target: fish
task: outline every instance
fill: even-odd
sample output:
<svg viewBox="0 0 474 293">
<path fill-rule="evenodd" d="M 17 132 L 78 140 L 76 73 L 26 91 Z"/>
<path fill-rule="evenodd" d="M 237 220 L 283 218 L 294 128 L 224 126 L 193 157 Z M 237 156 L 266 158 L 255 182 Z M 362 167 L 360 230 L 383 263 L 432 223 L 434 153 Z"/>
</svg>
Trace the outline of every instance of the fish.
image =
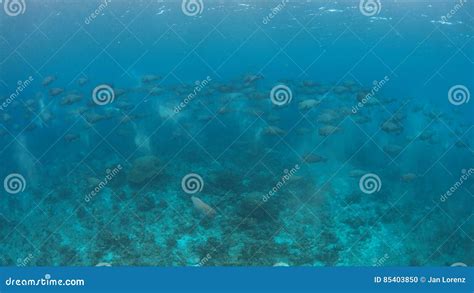
<svg viewBox="0 0 474 293">
<path fill-rule="evenodd" d="M 149 74 L 150 75 L 144 75 L 141 79 L 142 82 L 145 83 L 151 83 L 157 81 L 161 79 L 161 76 Z"/>
<path fill-rule="evenodd" d="M 124 115 L 120 118 L 120 122 L 122 123 L 126 123 L 134 121 L 145 117 L 147 115 L 133 114 L 127 114 L 129 115 Z"/>
<path fill-rule="evenodd" d="M 79 102 L 82 98 L 82 96 L 77 94 L 70 94 L 61 99 L 60 105 L 71 105 L 71 104 Z"/>
<path fill-rule="evenodd" d="M 25 101 L 25 106 L 31 107 L 32 106 L 36 104 L 36 101 L 32 99 L 29 99 Z"/>
<path fill-rule="evenodd" d="M 163 94 L 164 92 L 164 90 L 162 88 L 158 87 L 153 87 L 149 89 L 148 92 L 151 96 L 158 96 Z"/>
<path fill-rule="evenodd" d="M 392 144 L 390 144 L 383 146 L 383 148 L 384 152 L 392 156 L 396 156 L 401 152 L 403 148 L 401 146 Z"/>
<path fill-rule="evenodd" d="M 264 78 L 263 75 L 259 74 L 249 74 L 245 76 L 244 76 L 243 80 L 246 84 L 253 83 Z"/>
<path fill-rule="evenodd" d="M 362 91 L 361 91 L 357 93 L 356 98 L 359 102 L 363 102 L 364 100 L 368 100 L 366 99 L 370 94 L 370 92 Z"/>
<path fill-rule="evenodd" d="M 444 116 L 442 112 L 438 110 L 432 110 L 426 113 L 424 113 L 426 117 L 427 117 L 433 120 L 438 120 L 442 118 Z"/>
<path fill-rule="evenodd" d="M 367 171 L 359 169 L 354 169 L 349 172 L 349 177 L 354 178 L 359 178 L 364 175 L 368 173 Z"/>
<path fill-rule="evenodd" d="M 54 117 L 52 113 L 48 111 L 43 111 L 40 115 L 40 119 L 41 117 L 42 121 L 46 123 L 53 119 L 53 117 Z"/>
<path fill-rule="evenodd" d="M 406 115 L 405 114 L 401 112 L 397 112 L 396 115 L 395 113 L 391 119 L 393 121 L 399 123 L 406 118 Z"/>
<path fill-rule="evenodd" d="M 269 135 L 276 136 L 285 135 L 286 133 L 285 131 L 278 127 L 274 126 L 269 126 L 264 129 L 264 134 Z"/>
<path fill-rule="evenodd" d="M 350 92 L 350 89 L 347 87 L 343 85 L 338 85 L 333 88 L 333 91 L 334 93 L 339 95 L 344 94 Z"/>
<path fill-rule="evenodd" d="M 341 128 L 331 125 L 327 125 L 322 127 L 319 129 L 319 135 L 326 137 L 330 135 L 334 134 L 342 130 L 341 129 Z"/>
<path fill-rule="evenodd" d="M 88 81 L 88 78 L 84 77 L 82 77 L 78 79 L 77 82 L 80 86 L 81 86 L 85 85 Z"/>
<path fill-rule="evenodd" d="M 381 125 L 381 129 L 386 132 L 389 133 L 394 133 L 398 134 L 402 132 L 403 130 L 403 128 L 400 123 L 397 122 L 393 120 L 387 120 Z"/>
<path fill-rule="evenodd" d="M 373 96 L 370 92 L 366 92 L 362 91 L 357 94 L 356 99 L 360 102 L 361 102 L 366 106 L 375 106 L 381 104 L 377 98 Z"/>
<path fill-rule="evenodd" d="M 67 142 L 71 142 L 79 139 L 80 137 L 80 135 L 78 134 L 67 134 L 64 136 L 64 140 Z"/>
<path fill-rule="evenodd" d="M 224 107 L 219 108 L 217 112 L 218 114 L 222 115 L 227 114 L 233 111 L 232 110 L 231 108 L 227 106 L 222 106 Z"/>
<path fill-rule="evenodd" d="M 372 121 L 370 117 L 363 115 L 357 115 L 354 119 L 354 121 L 358 124 L 363 124 L 368 123 Z"/>
<path fill-rule="evenodd" d="M 221 85 L 217 87 L 217 90 L 223 93 L 227 93 L 232 92 L 235 90 L 234 86 L 230 85 Z"/>
<path fill-rule="evenodd" d="M 301 84 L 303 87 L 310 88 L 319 86 L 320 84 L 317 82 L 309 80 L 303 80 Z"/>
<path fill-rule="evenodd" d="M 332 110 L 326 110 L 326 111 L 322 113 L 318 116 L 317 121 L 319 123 L 329 124 L 333 122 L 338 119 L 338 113 Z"/>
<path fill-rule="evenodd" d="M 402 181 L 406 182 L 410 182 L 418 178 L 418 175 L 417 175 L 413 173 L 406 173 L 401 176 Z"/>
<path fill-rule="evenodd" d="M 320 100 L 312 99 L 308 99 L 303 101 L 298 104 L 298 108 L 300 111 L 309 110 L 318 106 L 321 102 Z"/>
<path fill-rule="evenodd" d="M 307 163 L 323 163 L 327 161 L 327 159 L 319 155 L 313 154 L 308 154 L 303 157 L 303 161 Z"/>
<path fill-rule="evenodd" d="M 96 113 L 86 113 L 84 116 L 87 121 L 88 122 L 92 124 L 96 123 L 103 120 L 107 119 L 107 116 L 98 114 Z"/>
<path fill-rule="evenodd" d="M 432 139 L 432 138 L 435 134 L 435 132 L 429 129 L 428 129 L 424 131 L 419 135 L 420 140 L 424 141 L 428 141 Z"/>
<path fill-rule="evenodd" d="M 97 178 L 93 177 L 89 177 L 85 180 L 87 181 L 88 188 L 93 188 L 99 186 L 101 182 L 102 181 Z"/>
<path fill-rule="evenodd" d="M 127 90 L 125 89 L 119 88 L 115 88 L 113 89 L 114 95 L 117 98 L 127 93 Z"/>
<path fill-rule="evenodd" d="M 343 83 L 342 81 L 342 85 L 351 90 L 352 90 L 359 87 L 358 83 L 354 80 L 345 80 Z"/>
<path fill-rule="evenodd" d="M 56 79 L 56 77 L 54 76 L 47 76 L 43 79 L 42 84 L 43 86 L 47 86 L 54 82 Z"/>
<path fill-rule="evenodd" d="M 49 91 L 50 96 L 54 96 L 52 97 L 60 95 L 64 92 L 64 89 L 62 88 L 51 88 Z"/>
<path fill-rule="evenodd" d="M 77 116 L 83 114 L 88 111 L 88 108 L 84 106 L 81 106 L 70 112 L 72 115 Z"/>
<path fill-rule="evenodd" d="M 116 107 L 122 110 L 129 110 L 134 108 L 136 106 L 133 104 L 122 101 L 118 101 L 115 105 Z"/>
<path fill-rule="evenodd" d="M 199 198 L 195 196 L 192 196 L 191 199 L 196 210 L 197 210 L 202 214 L 206 216 L 212 217 L 212 216 L 216 215 L 216 211 L 214 209 L 204 202 Z"/>
</svg>

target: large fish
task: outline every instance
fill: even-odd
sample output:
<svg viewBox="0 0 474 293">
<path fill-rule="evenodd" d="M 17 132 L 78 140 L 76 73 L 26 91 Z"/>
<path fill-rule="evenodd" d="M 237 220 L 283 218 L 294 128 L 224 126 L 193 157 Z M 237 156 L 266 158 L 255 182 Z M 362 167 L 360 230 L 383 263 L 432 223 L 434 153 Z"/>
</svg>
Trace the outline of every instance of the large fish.
<svg viewBox="0 0 474 293">
<path fill-rule="evenodd" d="M 216 213 L 216 211 L 211 207 L 200 199 L 198 197 L 192 196 L 191 199 L 195 208 L 201 213 L 207 216 L 214 216 Z"/>
</svg>

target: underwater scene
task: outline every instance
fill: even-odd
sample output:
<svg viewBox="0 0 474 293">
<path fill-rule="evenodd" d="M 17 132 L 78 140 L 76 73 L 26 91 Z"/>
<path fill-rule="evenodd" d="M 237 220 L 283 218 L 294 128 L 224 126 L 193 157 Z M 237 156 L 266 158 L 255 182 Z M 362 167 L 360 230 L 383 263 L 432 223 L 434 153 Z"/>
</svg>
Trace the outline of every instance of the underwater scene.
<svg viewBox="0 0 474 293">
<path fill-rule="evenodd" d="M 189 0 L 181 1 L 69 0 L 2 0 L 0 16 L 0 266 L 474 266 L 474 103 L 469 101 L 474 90 L 474 8 L 472 1 L 400 1 L 378 0 L 351 1 L 291 0 L 259 1 Z"/>
</svg>

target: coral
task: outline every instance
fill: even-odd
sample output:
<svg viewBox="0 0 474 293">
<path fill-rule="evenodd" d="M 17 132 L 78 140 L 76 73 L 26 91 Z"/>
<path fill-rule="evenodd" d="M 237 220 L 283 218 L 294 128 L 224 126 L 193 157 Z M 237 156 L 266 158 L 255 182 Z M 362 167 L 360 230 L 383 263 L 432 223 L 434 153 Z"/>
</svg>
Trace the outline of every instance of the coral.
<svg viewBox="0 0 474 293">
<path fill-rule="evenodd" d="M 264 207 L 263 197 L 264 193 L 258 192 L 248 192 L 250 193 L 245 193 L 240 196 L 239 201 L 239 207 L 237 211 L 238 215 L 243 218 L 256 219 L 260 221 L 266 221 L 271 220 L 271 216 L 269 214 L 265 209 L 268 209 L 271 203 L 267 203 Z"/>
<path fill-rule="evenodd" d="M 156 204 L 154 198 L 149 194 L 147 194 L 142 197 L 138 197 L 136 198 L 137 202 L 137 208 L 141 213 L 148 212 L 156 208 Z"/>
<path fill-rule="evenodd" d="M 159 159 L 155 156 L 149 155 L 150 156 L 145 156 L 137 158 L 133 163 L 131 170 L 127 173 L 127 180 L 131 183 L 137 185 L 142 185 L 147 183 L 151 180 L 156 178 L 161 172 Z"/>
</svg>

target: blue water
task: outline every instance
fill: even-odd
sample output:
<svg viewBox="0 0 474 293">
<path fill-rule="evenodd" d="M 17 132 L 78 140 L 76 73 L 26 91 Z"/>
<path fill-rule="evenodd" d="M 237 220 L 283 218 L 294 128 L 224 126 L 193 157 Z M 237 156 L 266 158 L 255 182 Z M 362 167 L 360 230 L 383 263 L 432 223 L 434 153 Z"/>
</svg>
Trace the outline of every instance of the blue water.
<svg viewBox="0 0 474 293">
<path fill-rule="evenodd" d="M 0 14 L 0 177 L 5 183 L 0 192 L 0 266 L 98 265 L 213 266 L 231 265 L 350 266 L 445 266 L 474 264 L 474 221 L 472 205 L 474 190 L 473 102 L 468 101 L 474 90 L 474 10 L 471 2 L 447 1 L 381 1 L 377 15 L 365 16 L 359 8 L 359 1 L 197 1 L 201 9 L 196 16 L 185 15 L 181 1 L 61 1 L 25 1 L 23 14 L 8 16 L 6 7 Z M 106 87 L 105 105 L 98 105 L 93 89 Z M 271 91 L 285 85 L 283 106 Z"/>
</svg>

